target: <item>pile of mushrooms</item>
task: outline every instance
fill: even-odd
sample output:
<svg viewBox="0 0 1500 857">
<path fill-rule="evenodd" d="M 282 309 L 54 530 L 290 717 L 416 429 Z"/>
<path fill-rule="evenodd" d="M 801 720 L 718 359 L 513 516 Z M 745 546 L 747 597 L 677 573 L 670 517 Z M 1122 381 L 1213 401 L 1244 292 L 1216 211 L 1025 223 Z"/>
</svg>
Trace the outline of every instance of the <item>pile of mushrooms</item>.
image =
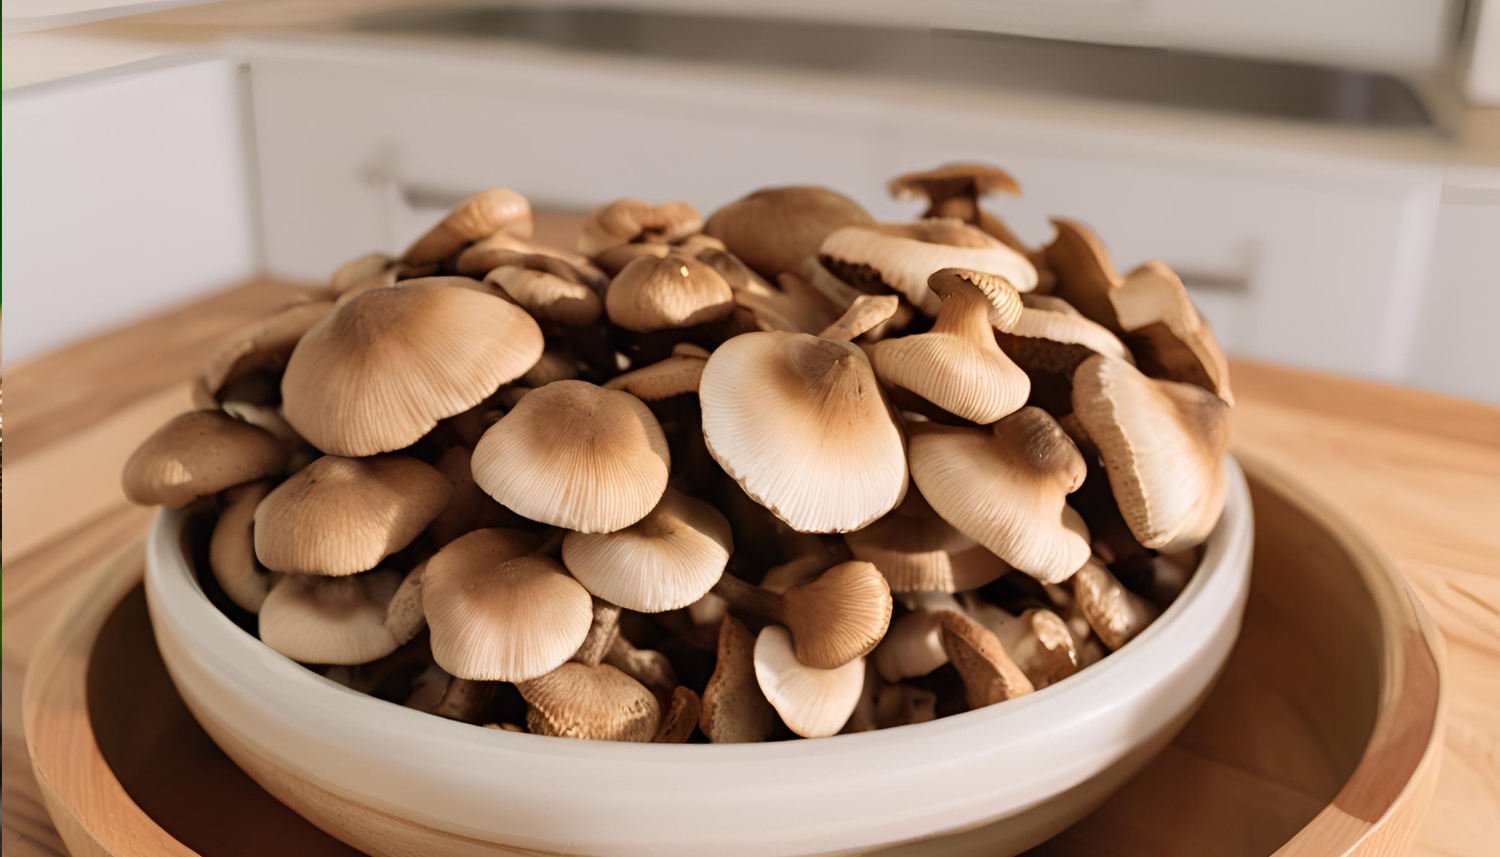
<svg viewBox="0 0 1500 857">
<path fill-rule="evenodd" d="M 206 592 L 228 615 L 276 651 L 352 688 L 441 716 L 510 731 L 604 740 L 745 742 L 888 728 L 993 705 L 1064 680 L 1140 635 L 1186 585 L 1225 503 L 1224 455 L 1232 400 L 1224 357 L 1175 274 L 1157 261 L 1120 275 L 1098 238 L 1080 223 L 1058 219 L 1051 244 L 1029 248 L 979 202 L 986 193 L 1019 191 L 1013 178 L 994 167 L 964 163 L 896 178 L 891 192 L 927 204 L 914 223 L 877 223 L 850 198 L 818 186 L 760 190 L 703 218 L 690 204 L 619 200 L 591 213 L 573 250 L 535 242 L 528 200 L 499 188 L 466 199 L 400 257 L 372 254 L 340 266 L 322 289 L 224 341 L 194 385 L 195 405 L 150 436 L 126 464 L 123 490 L 136 503 L 191 509 L 206 523 L 195 556 Z"/>
</svg>

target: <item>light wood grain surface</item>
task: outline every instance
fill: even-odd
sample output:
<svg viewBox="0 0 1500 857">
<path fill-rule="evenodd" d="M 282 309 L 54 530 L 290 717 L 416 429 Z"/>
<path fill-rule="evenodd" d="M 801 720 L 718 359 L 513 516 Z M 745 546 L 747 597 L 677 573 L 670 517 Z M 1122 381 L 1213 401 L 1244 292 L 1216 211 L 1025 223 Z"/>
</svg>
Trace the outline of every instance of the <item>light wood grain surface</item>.
<svg viewBox="0 0 1500 857">
<path fill-rule="evenodd" d="M 1419 833 L 1414 855 L 1488 857 L 1500 839 L 1500 616 L 1500 409 L 1414 391 L 1238 361 L 1233 368 L 1237 397 L 1236 446 L 1303 479 L 1365 530 L 1401 567 L 1446 636 L 1451 686 L 1447 747 L 1430 814 Z M 205 359 L 217 337 L 295 298 L 298 287 L 270 281 L 249 284 L 15 368 L 7 374 L 10 440 L 5 457 L 3 616 L 3 810 L 0 845 L 7 857 L 63 854 L 62 843 L 49 822 L 28 765 L 20 730 L 20 687 L 30 655 L 47 624 L 77 595 L 80 580 L 143 531 L 150 512 L 127 505 L 117 485 L 123 459 L 153 427 L 189 404 L 186 380 Z"/>
</svg>

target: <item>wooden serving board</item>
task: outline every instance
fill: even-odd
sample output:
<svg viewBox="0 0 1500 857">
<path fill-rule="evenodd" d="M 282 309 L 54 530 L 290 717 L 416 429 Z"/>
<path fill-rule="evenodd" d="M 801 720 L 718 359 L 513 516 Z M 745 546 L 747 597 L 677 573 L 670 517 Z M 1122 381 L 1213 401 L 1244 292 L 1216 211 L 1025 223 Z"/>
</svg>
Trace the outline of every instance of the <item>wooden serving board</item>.
<svg viewBox="0 0 1500 857">
<path fill-rule="evenodd" d="M 1367 540 L 1261 463 L 1247 461 L 1257 519 L 1256 562 L 1244 631 L 1225 672 L 1202 709 L 1166 752 L 1097 812 L 1034 852 L 1037 857 L 1127 857 L 1303 855 L 1380 857 L 1407 853 L 1432 796 L 1441 750 L 1447 700 L 1442 639 L 1401 577 Z M 64 616 L 35 652 L 23 703 L 27 738 L 37 779 L 62 839 L 75 855 L 323 855 L 355 854 L 276 802 L 230 762 L 197 726 L 172 686 L 152 640 L 141 584 L 142 558 L 138 543 L 103 568 L 89 595 Z"/>
</svg>

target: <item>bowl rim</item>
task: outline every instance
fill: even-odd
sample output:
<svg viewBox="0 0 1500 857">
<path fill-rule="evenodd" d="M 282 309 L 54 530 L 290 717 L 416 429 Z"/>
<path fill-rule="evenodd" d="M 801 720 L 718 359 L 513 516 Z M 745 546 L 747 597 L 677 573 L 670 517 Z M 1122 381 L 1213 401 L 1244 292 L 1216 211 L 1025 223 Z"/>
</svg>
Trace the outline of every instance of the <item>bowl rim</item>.
<svg viewBox="0 0 1500 857">
<path fill-rule="evenodd" d="M 1248 585 L 1253 517 L 1245 475 L 1232 456 L 1224 457 L 1228 489 L 1224 512 L 1205 544 L 1205 552 L 1187 586 L 1152 625 L 1125 646 L 1070 678 L 1006 703 L 895 728 L 810 739 L 747 744 L 646 744 L 568 739 L 498 730 L 446 719 L 370 696 L 339 684 L 270 649 L 233 622 L 211 603 L 181 549 L 180 532 L 190 517 L 189 511 L 164 509 L 156 516 L 147 543 L 146 582 L 153 599 L 153 623 L 167 612 L 185 639 L 208 644 L 243 663 L 242 676 L 320 698 L 331 704 L 347 704 L 350 721 L 387 724 L 392 728 L 420 727 L 421 733 L 435 740 L 464 743 L 550 758 L 585 756 L 625 763 L 726 763 L 737 759 L 773 762 L 858 753 L 973 730 L 990 731 L 1023 718 L 1036 709 L 1056 709 L 1057 717 L 1046 720 L 1052 728 L 1065 728 L 1072 720 L 1108 709 L 1110 705 L 1077 706 L 1071 703 L 1098 696 L 1107 686 L 1121 684 L 1122 677 L 1158 661 L 1180 665 L 1191 653 L 1174 647 L 1177 638 L 1189 633 L 1195 614 L 1211 591 L 1238 589 L 1241 604 Z M 1127 688 L 1141 683 L 1124 681 Z"/>
</svg>

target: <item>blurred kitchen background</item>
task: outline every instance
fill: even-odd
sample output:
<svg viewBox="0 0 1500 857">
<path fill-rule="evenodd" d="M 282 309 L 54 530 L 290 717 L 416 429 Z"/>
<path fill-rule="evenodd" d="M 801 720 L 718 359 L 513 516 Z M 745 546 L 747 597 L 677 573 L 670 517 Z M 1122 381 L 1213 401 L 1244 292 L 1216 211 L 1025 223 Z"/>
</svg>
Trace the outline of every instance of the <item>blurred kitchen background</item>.
<svg viewBox="0 0 1500 857">
<path fill-rule="evenodd" d="M 1178 269 L 1230 354 L 1500 402 L 1500 0 L 939 0 L 931 2 L 796 0 L 628 0 L 422 3 L 415 0 L 6 0 L 3 5 L 3 198 L 4 366 L 8 368 L 81 338 L 261 275 L 319 281 L 337 264 L 372 249 L 397 251 L 467 192 L 498 184 L 524 192 L 539 209 L 584 210 L 620 196 L 689 201 L 705 213 L 764 184 L 820 183 L 850 194 L 879 218 L 913 218 L 921 205 L 891 201 L 883 189 L 890 176 L 950 160 L 984 160 L 1014 172 L 1026 195 L 988 202 L 1024 239 L 1047 241 L 1052 213 L 1083 219 L 1103 237 L 1123 270 L 1155 257 Z"/>
</svg>

